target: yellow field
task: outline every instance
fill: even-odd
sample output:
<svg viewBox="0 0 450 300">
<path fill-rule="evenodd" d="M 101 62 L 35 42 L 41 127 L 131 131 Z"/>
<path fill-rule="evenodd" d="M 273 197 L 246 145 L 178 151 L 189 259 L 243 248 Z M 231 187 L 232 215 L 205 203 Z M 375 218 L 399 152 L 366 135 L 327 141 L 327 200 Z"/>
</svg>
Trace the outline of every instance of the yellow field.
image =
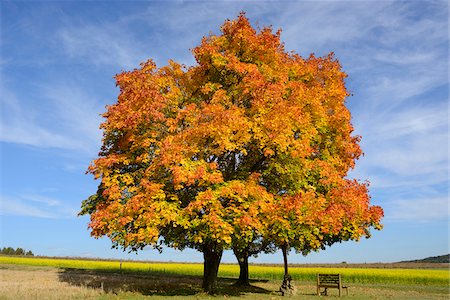
<svg viewBox="0 0 450 300">
<path fill-rule="evenodd" d="M 448 286 L 450 281 L 450 270 L 446 269 L 391 269 L 369 268 L 328 268 L 308 267 L 304 268 L 294 267 L 290 267 L 290 273 L 294 280 L 303 281 L 309 281 L 314 280 L 317 273 L 338 273 L 342 274 L 344 281 L 350 283 L 404 284 Z M 120 261 L 107 261 L 76 259 L 65 259 L 0 256 L 0 264 L 12 264 L 55 267 L 60 268 L 114 271 L 120 270 Z M 166 263 L 140 262 L 124 261 L 122 264 L 122 271 L 131 272 L 139 272 L 160 273 L 180 275 L 190 275 L 201 276 L 203 272 L 203 264 L 193 263 Z M 262 266 L 250 265 L 250 277 L 254 279 L 281 279 L 283 275 L 283 268 L 280 266 Z M 237 277 L 239 273 L 238 265 L 222 264 L 219 271 L 219 277 Z"/>
</svg>

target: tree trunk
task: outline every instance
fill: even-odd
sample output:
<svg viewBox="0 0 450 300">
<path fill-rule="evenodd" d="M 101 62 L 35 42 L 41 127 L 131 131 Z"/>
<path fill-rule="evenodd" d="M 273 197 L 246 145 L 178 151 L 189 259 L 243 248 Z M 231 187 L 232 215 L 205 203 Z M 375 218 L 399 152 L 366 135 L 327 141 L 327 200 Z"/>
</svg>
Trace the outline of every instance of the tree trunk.
<svg viewBox="0 0 450 300">
<path fill-rule="evenodd" d="M 238 261 L 240 269 L 239 279 L 236 283 L 236 285 L 242 286 L 246 286 L 250 285 L 249 280 L 249 276 L 248 257 L 249 259 L 248 249 L 240 250 L 233 249 L 233 251 Z"/>
<path fill-rule="evenodd" d="M 297 291 L 295 286 L 291 283 L 292 279 L 288 272 L 288 262 L 287 258 L 289 245 L 286 243 L 281 246 L 282 251 L 283 255 L 284 265 L 284 277 L 283 282 L 280 288 L 280 292 L 282 293 L 282 296 L 286 295 L 290 296 L 295 295 Z"/>
<path fill-rule="evenodd" d="M 284 263 L 284 273 L 285 271 L 284 275 L 285 277 L 289 275 L 288 271 L 288 267 L 287 252 L 288 245 L 287 244 L 283 244 L 281 248 L 282 248 L 283 257 Z"/>
<path fill-rule="evenodd" d="M 203 247 L 204 266 L 203 283 L 202 287 L 206 293 L 212 294 L 216 291 L 217 287 L 217 279 L 218 271 L 223 251 L 222 249 L 217 249 L 216 245 L 212 244 L 208 244 Z"/>
</svg>

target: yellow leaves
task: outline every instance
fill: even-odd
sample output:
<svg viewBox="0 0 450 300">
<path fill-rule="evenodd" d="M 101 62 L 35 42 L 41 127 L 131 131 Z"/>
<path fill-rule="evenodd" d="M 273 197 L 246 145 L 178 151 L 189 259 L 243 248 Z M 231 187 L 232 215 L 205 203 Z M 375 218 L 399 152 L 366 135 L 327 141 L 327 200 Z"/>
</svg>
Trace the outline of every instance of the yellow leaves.
<svg viewBox="0 0 450 300">
<path fill-rule="evenodd" d="M 231 245 L 232 240 L 230 236 L 224 236 L 222 240 L 224 244 L 228 245 L 227 246 Z"/>
<path fill-rule="evenodd" d="M 177 190 L 184 188 L 182 187 L 190 186 L 195 184 L 199 186 L 206 186 L 219 183 L 223 180 L 221 173 L 216 169 L 216 163 L 208 163 L 202 160 L 194 161 L 187 160 L 183 160 L 178 164 L 170 167 L 171 173 L 173 177 L 173 182 Z"/>
<path fill-rule="evenodd" d="M 214 53 L 211 57 L 211 61 L 212 65 L 218 68 L 220 68 L 226 65 L 227 65 L 228 61 L 223 55 Z"/>
<path fill-rule="evenodd" d="M 124 185 L 128 186 L 134 183 L 134 179 L 132 177 L 129 173 L 121 175 L 120 174 L 120 179 L 119 179 Z"/>
<path fill-rule="evenodd" d="M 234 180 L 198 194 L 195 201 L 191 202 L 185 211 L 190 217 L 195 219 L 195 226 L 196 232 L 201 232 L 203 240 L 207 238 L 227 246 L 231 245 L 233 238 L 237 240 L 245 236 L 248 237 L 256 236 L 257 231 L 263 230 L 260 207 L 269 197 L 268 193 L 254 181 L 258 177 L 256 173 L 252 178 L 250 182 L 245 182 Z"/>
<path fill-rule="evenodd" d="M 126 246 L 157 243 L 162 233 L 169 244 L 180 246 L 213 242 L 226 248 L 235 244 L 251 243 L 257 237 L 263 237 L 279 244 L 288 243 L 301 250 L 319 248 L 329 236 L 338 239 L 359 238 L 371 227 L 380 228 L 381 208 L 371 207 L 366 186 L 343 179 L 361 153 L 359 138 L 352 136 L 351 117 L 344 100 L 348 95 L 344 83 L 345 74 L 333 56 L 318 58 L 313 55 L 306 59 L 284 50 L 279 31 L 274 34 L 270 27 L 255 31 L 243 13 L 236 20 L 226 21 L 219 35 L 206 36 L 193 51 L 198 64 L 189 69 L 171 60 L 167 66 L 158 69 L 152 60 L 143 63 L 139 69 L 117 75 L 116 80 L 121 92 L 116 103 L 108 107 L 105 114 L 103 146 L 98 159 L 93 161 L 88 171 L 101 181 L 97 194 L 100 200 L 91 216 L 91 227 L 94 236 L 108 235 L 118 243 Z"/>
<path fill-rule="evenodd" d="M 201 89 L 202 93 L 207 94 L 212 93 L 210 92 L 215 92 L 221 88 L 222 86 L 221 84 L 217 83 L 207 82 L 206 85 L 205 83 Z"/>
</svg>

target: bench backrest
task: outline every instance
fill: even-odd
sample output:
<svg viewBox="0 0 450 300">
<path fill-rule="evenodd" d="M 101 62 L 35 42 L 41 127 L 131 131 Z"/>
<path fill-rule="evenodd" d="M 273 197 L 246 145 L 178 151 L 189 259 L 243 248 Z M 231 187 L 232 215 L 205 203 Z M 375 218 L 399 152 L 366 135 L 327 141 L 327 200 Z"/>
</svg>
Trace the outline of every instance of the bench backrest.
<svg viewBox="0 0 450 300">
<path fill-rule="evenodd" d="M 326 284 L 330 285 L 330 284 L 334 285 L 339 286 L 339 285 L 341 281 L 340 274 L 318 274 L 318 284 Z"/>
</svg>

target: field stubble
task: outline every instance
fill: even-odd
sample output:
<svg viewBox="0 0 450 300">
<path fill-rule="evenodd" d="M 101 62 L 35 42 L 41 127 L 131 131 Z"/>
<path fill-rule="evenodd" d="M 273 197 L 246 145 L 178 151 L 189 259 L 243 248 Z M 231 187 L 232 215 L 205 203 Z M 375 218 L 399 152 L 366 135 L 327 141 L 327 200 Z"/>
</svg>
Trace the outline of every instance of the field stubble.
<svg viewBox="0 0 450 300">
<path fill-rule="evenodd" d="M 225 264 L 220 267 L 219 295 L 213 298 L 201 292 L 201 282 L 202 264 L 161 264 L 137 262 L 124 262 L 120 271 L 118 261 L 94 261 L 84 260 L 20 258 L 0 257 L 0 299 L 146 299 L 149 295 L 153 299 L 215 299 L 219 298 L 268 299 L 283 299 L 277 291 L 281 283 L 282 271 L 281 266 L 250 266 L 250 272 L 252 280 L 251 287 L 245 288 L 237 288 L 233 286 L 238 272 L 238 266 Z M 440 270 L 385 269 L 304 267 L 291 268 L 299 294 L 289 299 L 318 299 L 315 295 L 315 273 L 342 273 L 345 284 L 350 286 L 350 299 L 449 299 L 449 268 Z M 331 298 L 337 296 L 337 291 L 331 290 Z"/>
<path fill-rule="evenodd" d="M 60 270 L 55 268 L 15 266 L 8 266 L 0 265 L 0 299 L 22 299 L 26 300 L 31 299 L 46 299 L 50 300 L 71 299 L 97 299 L 102 294 L 101 290 L 80 286 L 76 286 L 59 280 L 59 276 Z"/>
</svg>

